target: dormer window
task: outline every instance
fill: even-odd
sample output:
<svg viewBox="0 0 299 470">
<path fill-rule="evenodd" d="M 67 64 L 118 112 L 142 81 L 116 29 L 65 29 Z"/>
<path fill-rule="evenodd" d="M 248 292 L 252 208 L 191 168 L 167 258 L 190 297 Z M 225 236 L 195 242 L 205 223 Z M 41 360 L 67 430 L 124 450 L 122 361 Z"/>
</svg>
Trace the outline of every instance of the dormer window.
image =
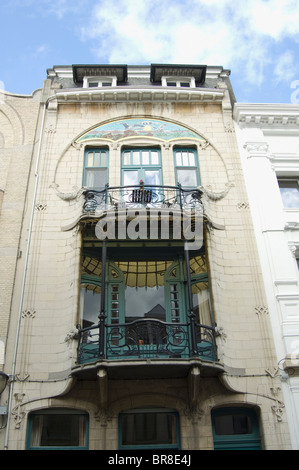
<svg viewBox="0 0 299 470">
<path fill-rule="evenodd" d="M 116 76 L 108 77 L 101 76 L 99 77 L 84 77 L 83 82 L 83 88 L 108 87 L 115 86 L 117 85 L 117 78 Z"/>
<path fill-rule="evenodd" d="M 175 87 L 195 88 L 195 78 L 193 77 L 175 77 L 164 76 L 161 78 L 162 84 L 162 86 Z"/>
</svg>

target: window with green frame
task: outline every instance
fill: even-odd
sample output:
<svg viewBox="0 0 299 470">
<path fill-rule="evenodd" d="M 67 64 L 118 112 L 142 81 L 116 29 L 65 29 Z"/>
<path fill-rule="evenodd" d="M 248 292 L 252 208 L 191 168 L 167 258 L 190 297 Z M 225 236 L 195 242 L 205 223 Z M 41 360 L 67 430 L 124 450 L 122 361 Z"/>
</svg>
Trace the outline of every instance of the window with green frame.
<svg viewBox="0 0 299 470">
<path fill-rule="evenodd" d="M 198 162 L 197 152 L 195 148 L 183 148 L 176 147 L 174 150 L 174 163 L 175 169 L 176 183 L 181 185 L 184 188 L 195 188 L 200 185 Z"/>
<path fill-rule="evenodd" d="M 131 148 L 122 150 L 122 184 L 125 186 L 138 185 L 142 179 L 145 185 L 162 185 L 161 156 L 160 149 L 156 148 Z"/>
<path fill-rule="evenodd" d="M 70 409 L 48 409 L 46 410 L 41 410 L 30 413 L 28 419 L 27 442 L 26 448 L 30 450 L 88 450 L 89 430 L 89 424 L 88 415 L 85 411 Z"/>
<path fill-rule="evenodd" d="M 108 181 L 109 154 L 108 149 L 100 148 L 90 148 L 85 150 L 84 163 L 83 186 L 88 188 L 97 189 L 103 189 Z"/>
<path fill-rule="evenodd" d="M 214 450 L 261 450 L 261 441 L 257 416 L 254 410 L 250 408 L 241 407 L 229 408 L 224 407 L 212 410 L 212 424 L 213 430 Z"/>
<path fill-rule="evenodd" d="M 180 449 L 180 444 L 179 421 L 178 413 L 174 410 L 163 408 L 153 409 L 149 408 L 147 409 L 134 409 L 124 412 L 119 415 L 119 449 L 170 449 Z"/>
</svg>

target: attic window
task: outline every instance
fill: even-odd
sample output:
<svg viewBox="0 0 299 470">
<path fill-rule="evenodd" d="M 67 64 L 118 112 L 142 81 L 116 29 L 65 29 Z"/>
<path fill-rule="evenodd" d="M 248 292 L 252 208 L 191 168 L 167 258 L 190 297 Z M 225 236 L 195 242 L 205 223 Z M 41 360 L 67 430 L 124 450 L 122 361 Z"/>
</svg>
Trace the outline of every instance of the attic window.
<svg viewBox="0 0 299 470">
<path fill-rule="evenodd" d="M 162 80 L 162 86 L 182 87 L 189 88 L 195 88 L 195 78 L 193 77 L 175 77 L 163 76 L 161 80 Z"/>
<path fill-rule="evenodd" d="M 108 87 L 111 86 L 116 86 L 117 84 L 117 77 L 115 76 L 109 77 L 103 76 L 99 76 L 101 77 L 84 77 L 83 82 L 83 88 Z"/>
</svg>

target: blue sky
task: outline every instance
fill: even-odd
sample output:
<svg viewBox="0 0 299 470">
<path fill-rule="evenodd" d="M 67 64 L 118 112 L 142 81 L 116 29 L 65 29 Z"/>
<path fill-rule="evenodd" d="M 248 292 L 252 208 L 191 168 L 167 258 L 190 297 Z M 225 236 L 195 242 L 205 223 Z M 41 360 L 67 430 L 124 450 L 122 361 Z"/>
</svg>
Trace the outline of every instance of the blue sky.
<svg viewBox="0 0 299 470">
<path fill-rule="evenodd" d="M 46 75 L 46 70 L 54 65 L 89 64 L 106 63 L 136 65 L 156 63 L 169 63 L 219 65 L 231 70 L 231 80 L 238 102 L 258 103 L 299 103 L 299 0 L 153 0 L 149 1 L 142 0 L 2 0 L 0 7 L 1 30 L 0 88 L 12 93 L 29 94 L 41 87 Z"/>
</svg>

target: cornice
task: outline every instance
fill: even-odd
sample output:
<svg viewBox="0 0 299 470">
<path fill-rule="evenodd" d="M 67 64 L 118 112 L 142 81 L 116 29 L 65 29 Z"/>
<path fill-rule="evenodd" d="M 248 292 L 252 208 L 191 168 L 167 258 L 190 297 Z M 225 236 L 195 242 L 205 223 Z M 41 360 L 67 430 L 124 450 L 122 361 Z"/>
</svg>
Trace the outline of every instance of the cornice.
<svg viewBox="0 0 299 470">
<path fill-rule="evenodd" d="M 299 129 L 299 105 L 291 104 L 245 104 L 235 103 L 233 111 L 233 117 L 235 121 L 240 127 L 240 128 L 251 127 L 266 129 Z"/>
<path fill-rule="evenodd" d="M 88 88 L 57 90 L 51 98 L 52 101 L 56 100 L 58 104 L 81 102 L 214 102 L 221 103 L 224 97 L 224 91 L 219 89 L 207 88 L 184 89 L 178 88 L 173 88 L 158 86 L 117 86 L 119 87 L 99 88 Z"/>
</svg>

